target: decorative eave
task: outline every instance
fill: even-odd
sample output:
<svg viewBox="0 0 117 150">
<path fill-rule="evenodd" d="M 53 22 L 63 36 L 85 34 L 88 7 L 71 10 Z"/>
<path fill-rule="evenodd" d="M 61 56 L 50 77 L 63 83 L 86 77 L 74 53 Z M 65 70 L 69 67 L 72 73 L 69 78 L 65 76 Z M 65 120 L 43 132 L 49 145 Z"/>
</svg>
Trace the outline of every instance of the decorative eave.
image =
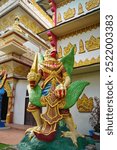
<svg viewBox="0 0 117 150">
<path fill-rule="evenodd" d="M 93 64 L 85 66 L 78 67 L 73 69 L 73 73 L 71 74 L 75 75 L 87 73 L 98 71 L 100 71 L 100 63 L 96 63 L 98 64 Z"/>
<path fill-rule="evenodd" d="M 18 55 L 14 53 L 10 53 L 12 54 L 5 55 L 5 54 L 0 56 L 0 64 L 7 63 L 5 62 L 15 61 L 21 64 L 23 64 L 27 66 L 31 67 L 33 61 L 32 61 L 29 59 L 23 56 Z"/>
<path fill-rule="evenodd" d="M 86 14 L 81 16 L 69 21 L 56 26 L 57 27 L 50 28 L 49 31 L 50 31 L 59 38 L 66 35 L 71 33 L 75 31 L 77 31 L 92 25 L 95 24 L 101 23 L 100 22 L 100 10 L 98 9 L 96 10 L 95 10 L 92 12 L 90 12 Z M 48 40 L 48 38 L 47 34 L 48 30 L 45 31 L 38 34 L 38 35 L 45 40 Z"/>
<path fill-rule="evenodd" d="M 26 49 L 23 48 L 23 46 L 21 47 L 22 46 L 15 42 L 10 42 L 0 47 L 0 51 L 1 51 L 7 54 L 12 53 L 16 53 L 20 55 L 21 55 L 27 52 Z"/>
<path fill-rule="evenodd" d="M 20 23 L 19 26 L 20 27 L 22 31 L 23 31 L 28 35 L 23 35 L 28 37 L 26 37 L 28 42 L 28 40 L 29 40 L 33 42 L 37 45 L 40 46 L 40 45 L 44 47 L 45 47 L 45 49 L 51 48 L 48 46 L 50 45 L 47 45 L 46 41 L 39 36 L 35 34 L 28 29 L 24 26 L 22 26 L 24 25 Z"/>
<path fill-rule="evenodd" d="M 27 41 L 31 41 L 37 45 L 37 46 L 41 46 L 40 45 L 44 47 L 46 49 L 50 48 L 49 47 L 45 41 L 46 40 L 44 40 L 32 32 L 24 26 L 22 26 L 24 25 L 20 23 L 18 26 L 19 26 L 20 30 L 20 32 L 12 28 L 12 27 L 8 29 L 5 30 L 7 31 L 2 31 L 5 33 L 1 36 L 0 37 L 2 39 L 4 39 L 13 34 L 14 34 L 19 37 L 20 37 L 21 40 L 22 38 L 22 44 Z"/>
<path fill-rule="evenodd" d="M 43 28 L 47 29 L 53 26 L 53 22 L 51 18 L 40 8 L 42 7 L 40 7 L 36 4 L 33 2 L 26 1 L 22 0 L 13 0 L 15 1 L 10 0 L 2 6 L 0 8 L 0 17 L 4 16 L 6 14 L 15 8 L 19 6 L 21 7 L 31 15 L 29 16 L 32 16 Z"/>
</svg>

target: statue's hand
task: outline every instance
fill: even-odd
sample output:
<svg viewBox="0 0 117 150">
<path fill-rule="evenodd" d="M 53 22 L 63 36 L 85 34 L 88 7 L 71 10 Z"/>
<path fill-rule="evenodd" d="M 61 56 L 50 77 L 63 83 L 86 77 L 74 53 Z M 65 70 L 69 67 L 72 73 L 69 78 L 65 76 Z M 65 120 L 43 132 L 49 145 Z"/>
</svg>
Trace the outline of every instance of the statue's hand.
<svg viewBox="0 0 117 150">
<path fill-rule="evenodd" d="M 33 88 L 38 82 L 40 78 L 39 74 L 38 74 L 34 72 L 29 72 L 27 76 L 28 81 L 30 82 L 30 86 Z"/>
<path fill-rule="evenodd" d="M 56 97 L 61 98 L 63 98 L 66 94 L 66 88 L 63 84 L 59 84 L 56 88 L 54 92 Z"/>
</svg>

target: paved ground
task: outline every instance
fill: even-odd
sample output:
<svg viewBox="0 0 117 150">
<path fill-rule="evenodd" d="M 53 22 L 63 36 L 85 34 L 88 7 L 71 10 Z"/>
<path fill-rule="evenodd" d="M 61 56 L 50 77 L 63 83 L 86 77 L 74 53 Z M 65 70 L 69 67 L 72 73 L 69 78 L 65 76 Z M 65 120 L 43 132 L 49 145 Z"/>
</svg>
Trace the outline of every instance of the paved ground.
<svg viewBox="0 0 117 150">
<path fill-rule="evenodd" d="M 14 125 L 10 125 L 12 126 L 8 129 L 3 129 L 1 130 L 0 128 L 0 143 L 8 144 L 13 145 L 15 145 L 19 143 L 24 136 L 25 135 L 25 131 L 29 126 Z"/>
</svg>

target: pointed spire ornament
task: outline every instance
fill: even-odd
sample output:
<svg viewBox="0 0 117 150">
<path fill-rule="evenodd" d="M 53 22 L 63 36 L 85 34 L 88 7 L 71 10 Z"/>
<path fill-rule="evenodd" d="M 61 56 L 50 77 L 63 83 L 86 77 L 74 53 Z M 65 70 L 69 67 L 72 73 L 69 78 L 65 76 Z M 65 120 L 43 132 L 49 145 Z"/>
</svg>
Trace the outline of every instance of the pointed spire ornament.
<svg viewBox="0 0 117 150">
<path fill-rule="evenodd" d="M 33 63 L 30 71 L 33 72 L 38 73 L 38 54 L 36 52 L 35 56 L 34 61 Z"/>
</svg>

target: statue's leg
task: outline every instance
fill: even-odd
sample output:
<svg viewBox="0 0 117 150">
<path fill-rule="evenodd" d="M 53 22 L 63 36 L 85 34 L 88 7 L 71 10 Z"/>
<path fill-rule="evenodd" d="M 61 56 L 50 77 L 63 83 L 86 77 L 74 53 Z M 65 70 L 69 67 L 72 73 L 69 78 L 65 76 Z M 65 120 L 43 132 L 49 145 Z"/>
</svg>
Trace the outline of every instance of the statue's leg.
<svg viewBox="0 0 117 150">
<path fill-rule="evenodd" d="M 63 115 L 65 122 L 68 127 L 70 131 L 65 132 L 61 132 L 64 134 L 61 136 L 67 137 L 72 139 L 73 143 L 77 146 L 78 146 L 77 143 L 77 139 L 79 136 L 84 137 L 84 136 L 77 131 L 76 130 L 76 126 L 74 122 L 71 114 L 70 113 L 69 111 L 68 113 L 64 115 L 63 113 Z"/>
<path fill-rule="evenodd" d="M 36 122 L 37 126 L 35 127 L 30 128 L 26 130 L 26 134 L 28 132 L 30 132 L 36 129 L 40 130 L 40 129 L 42 125 L 42 120 L 40 116 L 40 108 L 35 106 L 30 103 L 28 105 L 27 111 L 32 113 L 33 116 Z"/>
</svg>

